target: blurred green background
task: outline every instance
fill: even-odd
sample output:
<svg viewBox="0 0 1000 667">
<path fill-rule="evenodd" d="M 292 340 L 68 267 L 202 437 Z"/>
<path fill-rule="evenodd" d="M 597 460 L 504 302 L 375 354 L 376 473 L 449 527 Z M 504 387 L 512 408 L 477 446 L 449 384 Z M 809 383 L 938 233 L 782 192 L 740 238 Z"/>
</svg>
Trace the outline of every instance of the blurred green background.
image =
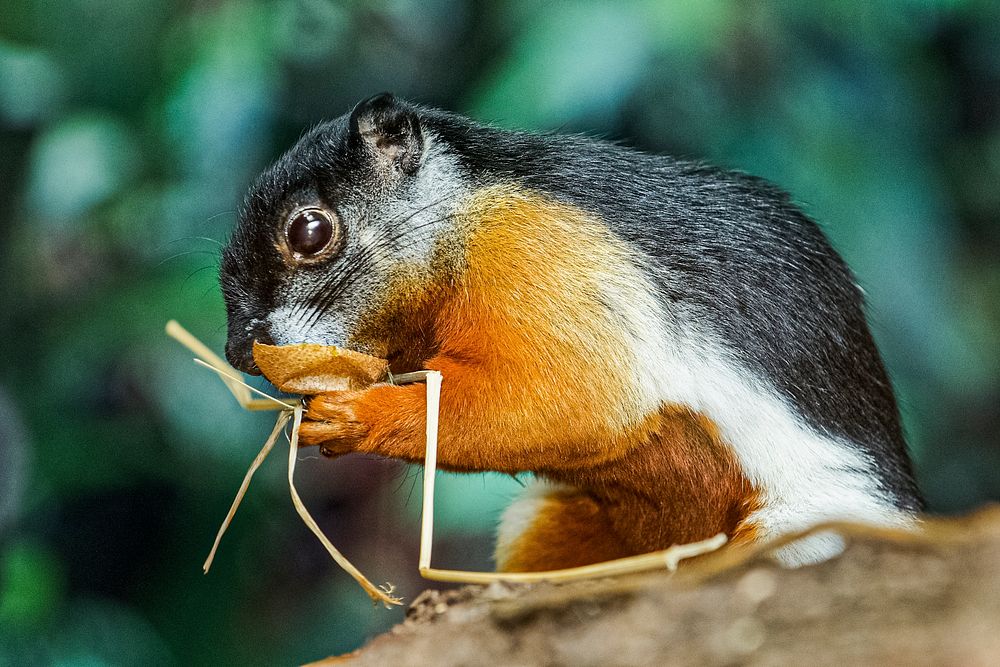
<svg viewBox="0 0 1000 667">
<path fill-rule="evenodd" d="M 151 0 L 4 1 L 0 25 L 0 348 L 0 664 L 259 664 L 300 662 L 351 649 L 403 616 L 374 608 L 353 581 L 333 565 L 290 507 L 280 454 L 266 464 L 224 541 L 209 577 L 199 567 L 242 476 L 274 417 L 240 412 L 220 384 L 163 334 L 165 320 L 175 317 L 216 349 L 222 349 L 226 320 L 216 280 L 217 256 L 247 182 L 312 123 L 341 114 L 363 97 L 385 90 L 511 127 L 580 131 L 757 173 L 783 185 L 826 229 L 869 293 L 871 320 L 899 392 L 922 485 L 935 511 L 959 512 L 1000 496 L 1000 3 L 957 0 L 802 2 L 547 2 L 440 0 L 254 2 Z M 385 460 L 307 458 L 299 469 L 300 490 L 329 536 L 375 581 L 393 580 L 409 601 L 425 586 L 415 576 L 420 472 Z M 520 487 L 496 475 L 441 476 L 436 563 L 487 569 L 496 515 Z"/>
</svg>

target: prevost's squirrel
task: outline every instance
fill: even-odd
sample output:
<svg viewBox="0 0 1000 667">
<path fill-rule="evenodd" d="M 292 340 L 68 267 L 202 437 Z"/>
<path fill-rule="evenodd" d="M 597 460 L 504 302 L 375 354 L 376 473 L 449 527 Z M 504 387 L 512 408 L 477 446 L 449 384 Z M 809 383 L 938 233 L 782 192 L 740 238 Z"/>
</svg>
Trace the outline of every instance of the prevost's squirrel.
<svg viewBox="0 0 1000 667">
<path fill-rule="evenodd" d="M 912 524 L 923 504 L 911 471 L 893 392 L 864 317 L 862 293 L 849 270 L 818 228 L 782 191 L 760 179 L 582 137 L 506 131 L 383 94 L 360 103 L 351 113 L 314 127 L 253 183 L 221 262 L 221 281 L 228 313 L 227 357 L 236 367 L 253 374 L 252 342 L 338 344 L 387 359 L 394 373 L 424 368 L 442 370 L 439 464 L 454 471 L 535 472 L 538 480 L 504 514 L 497 541 L 497 568 L 508 571 L 548 570 L 629 556 L 726 532 L 734 543 L 760 540 L 836 518 L 899 526 Z M 424 455 L 424 386 L 379 384 L 363 390 L 312 396 L 299 441 L 331 455 L 362 451 L 419 463 Z M 785 547 L 778 556 L 790 565 L 816 561 L 839 551 L 838 538 L 822 535 Z"/>
</svg>

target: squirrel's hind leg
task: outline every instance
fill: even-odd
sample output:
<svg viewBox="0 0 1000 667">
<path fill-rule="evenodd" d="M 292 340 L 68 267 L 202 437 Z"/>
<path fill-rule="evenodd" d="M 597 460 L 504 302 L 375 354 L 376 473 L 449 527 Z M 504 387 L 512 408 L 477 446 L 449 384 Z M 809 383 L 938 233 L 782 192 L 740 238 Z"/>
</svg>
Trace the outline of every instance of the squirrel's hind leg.
<svg viewBox="0 0 1000 667">
<path fill-rule="evenodd" d="M 554 570 L 591 564 L 633 555 L 618 537 L 604 508 L 593 495 L 569 486 L 539 481 L 534 481 L 525 491 L 504 513 L 498 531 L 495 557 L 498 572 L 526 572 Z"/>
</svg>

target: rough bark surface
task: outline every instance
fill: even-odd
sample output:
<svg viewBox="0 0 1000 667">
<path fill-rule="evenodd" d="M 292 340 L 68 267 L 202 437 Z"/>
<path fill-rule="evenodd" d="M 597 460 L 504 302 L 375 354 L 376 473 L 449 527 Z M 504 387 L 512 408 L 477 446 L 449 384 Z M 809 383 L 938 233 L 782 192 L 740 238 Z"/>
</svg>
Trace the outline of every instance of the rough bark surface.
<svg viewBox="0 0 1000 667">
<path fill-rule="evenodd" d="M 833 665 L 886 664 L 915 665 L 1000 665 L 1000 508 L 991 508 L 967 519 L 932 521 L 919 536 L 846 526 L 836 528 L 849 540 L 844 555 L 819 565 L 786 571 L 771 561 L 763 548 L 751 553 L 721 552 L 692 563 L 675 575 L 656 573 L 562 585 L 509 586 L 497 584 L 444 591 L 427 590 L 411 606 L 406 621 L 356 652 L 315 664 L 360 666 L 443 665 L 784 665 L 788 664 Z"/>
</svg>

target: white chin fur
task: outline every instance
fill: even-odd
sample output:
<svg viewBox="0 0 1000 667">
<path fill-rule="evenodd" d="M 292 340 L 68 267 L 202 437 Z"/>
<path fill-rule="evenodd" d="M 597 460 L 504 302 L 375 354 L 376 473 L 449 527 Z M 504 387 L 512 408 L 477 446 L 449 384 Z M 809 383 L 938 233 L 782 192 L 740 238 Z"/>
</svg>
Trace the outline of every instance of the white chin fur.
<svg viewBox="0 0 1000 667">
<path fill-rule="evenodd" d="M 288 345 L 304 343 L 313 343 L 323 345 L 343 345 L 346 338 L 346 333 L 342 327 L 324 318 L 316 318 L 314 309 L 298 307 L 293 305 L 283 305 L 271 312 L 267 319 L 271 336 L 276 345 Z"/>
</svg>

